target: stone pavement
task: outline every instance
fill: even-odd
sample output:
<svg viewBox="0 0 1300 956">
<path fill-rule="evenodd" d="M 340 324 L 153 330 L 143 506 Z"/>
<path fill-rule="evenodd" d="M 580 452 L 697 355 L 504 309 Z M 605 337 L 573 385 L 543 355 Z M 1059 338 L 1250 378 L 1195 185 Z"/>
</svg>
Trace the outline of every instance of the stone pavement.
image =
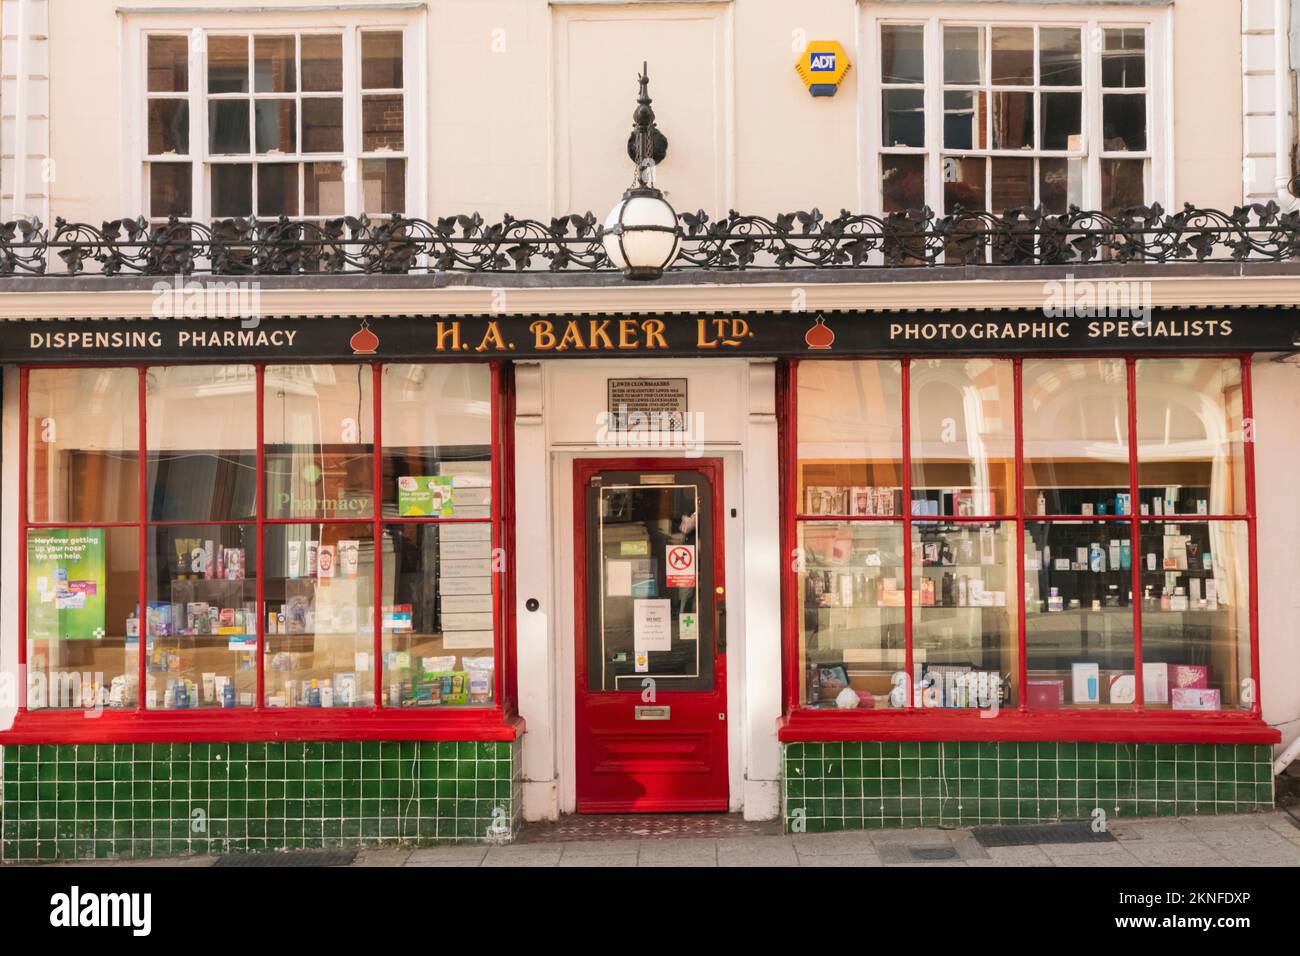
<svg viewBox="0 0 1300 956">
<path fill-rule="evenodd" d="M 354 866 L 450 867 L 729 866 L 933 866 L 988 867 L 1025 866 L 1152 867 L 1167 866 L 1300 867 L 1300 823 L 1282 810 L 1265 814 L 1134 820 L 1110 825 L 1116 841 L 985 848 L 979 845 L 970 830 L 923 829 L 855 831 L 826 834 L 772 834 L 706 838 L 573 840 L 519 843 L 500 847 L 367 848 L 358 853 Z M 98 865 L 211 865 L 214 856 L 179 860 L 124 861 Z"/>
</svg>

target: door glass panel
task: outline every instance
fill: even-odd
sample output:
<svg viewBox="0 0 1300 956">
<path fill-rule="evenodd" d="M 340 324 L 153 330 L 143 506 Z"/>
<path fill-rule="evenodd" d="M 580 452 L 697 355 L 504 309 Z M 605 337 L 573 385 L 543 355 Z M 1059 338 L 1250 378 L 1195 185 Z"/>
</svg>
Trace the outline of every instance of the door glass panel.
<svg viewBox="0 0 1300 956">
<path fill-rule="evenodd" d="M 699 474 L 636 475 L 604 473 L 588 485 L 588 611 L 587 650 L 589 690 L 642 692 L 645 679 L 653 679 L 658 690 L 713 690 L 713 621 L 710 500 L 707 481 Z"/>
</svg>

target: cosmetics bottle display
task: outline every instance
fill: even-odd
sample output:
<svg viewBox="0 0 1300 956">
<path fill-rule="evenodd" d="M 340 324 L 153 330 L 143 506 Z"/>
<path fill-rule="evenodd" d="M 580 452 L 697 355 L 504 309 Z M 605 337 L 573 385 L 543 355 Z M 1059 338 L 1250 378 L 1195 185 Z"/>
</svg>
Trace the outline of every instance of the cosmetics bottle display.
<svg viewBox="0 0 1300 956">
<path fill-rule="evenodd" d="M 246 548 L 241 546 L 246 530 L 213 526 L 202 528 L 202 536 L 182 527 L 157 541 L 156 579 L 151 578 L 148 604 L 127 619 L 128 643 L 138 647 L 143 636 L 146 675 L 145 704 L 149 708 L 174 709 L 252 705 L 256 678 L 257 612 L 255 583 Z M 217 683 L 232 688 L 225 696 L 234 698 L 227 704 Z"/>
<path fill-rule="evenodd" d="M 365 706 L 373 703 L 373 636 L 377 620 L 371 578 L 373 539 L 364 536 L 362 525 L 335 525 L 333 531 L 351 536 L 322 540 L 319 526 L 307 525 L 286 528 L 283 538 L 268 543 L 268 562 L 273 565 L 265 587 L 262 624 L 267 655 L 265 688 L 267 708 L 332 708 Z"/>
</svg>

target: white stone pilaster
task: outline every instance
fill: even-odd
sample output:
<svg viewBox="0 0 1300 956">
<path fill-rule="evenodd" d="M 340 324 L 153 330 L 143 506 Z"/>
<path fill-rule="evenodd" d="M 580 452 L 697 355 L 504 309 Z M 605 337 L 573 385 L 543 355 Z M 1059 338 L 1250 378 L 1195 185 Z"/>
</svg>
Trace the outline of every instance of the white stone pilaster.
<svg viewBox="0 0 1300 956">
<path fill-rule="evenodd" d="M 48 0 L 0 0 L 0 220 L 36 216 L 48 222 L 50 187 L 55 171 L 50 151 L 49 78 Z"/>
</svg>

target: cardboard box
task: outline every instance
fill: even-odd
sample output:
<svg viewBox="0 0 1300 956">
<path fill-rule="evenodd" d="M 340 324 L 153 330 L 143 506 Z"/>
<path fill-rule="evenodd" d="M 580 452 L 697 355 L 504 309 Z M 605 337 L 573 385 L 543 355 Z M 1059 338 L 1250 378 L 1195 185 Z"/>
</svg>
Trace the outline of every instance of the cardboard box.
<svg viewBox="0 0 1300 956">
<path fill-rule="evenodd" d="M 1059 679 L 1047 680 L 1032 680 L 1028 681 L 1027 693 L 1028 699 L 1028 707 L 1036 709 L 1060 709 L 1064 703 L 1064 681 Z"/>
<path fill-rule="evenodd" d="M 1221 709 L 1220 693 L 1218 689 L 1183 687 L 1176 687 L 1171 690 L 1171 699 L 1173 710 L 1217 711 Z"/>
</svg>

